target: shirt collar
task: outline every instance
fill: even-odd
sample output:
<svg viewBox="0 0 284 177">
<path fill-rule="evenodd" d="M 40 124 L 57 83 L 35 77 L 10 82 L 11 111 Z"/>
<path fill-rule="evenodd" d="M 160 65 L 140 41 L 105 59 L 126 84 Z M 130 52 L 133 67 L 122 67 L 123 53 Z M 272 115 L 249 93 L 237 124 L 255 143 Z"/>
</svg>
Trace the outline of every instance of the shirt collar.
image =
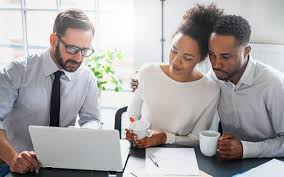
<svg viewBox="0 0 284 177">
<path fill-rule="evenodd" d="M 253 83 L 253 79 L 255 71 L 256 65 L 256 61 L 250 56 L 249 55 L 249 60 L 247 64 L 246 68 L 242 76 L 237 85 L 237 86 L 241 86 L 243 84 L 250 86 L 252 86 Z"/>
<path fill-rule="evenodd" d="M 48 76 L 59 70 L 60 70 L 52 58 L 50 53 L 50 49 L 46 50 L 43 54 L 43 67 L 45 76 Z M 75 73 L 71 73 L 64 70 L 62 70 L 69 81 L 73 80 L 72 79 L 72 75 Z"/>
</svg>

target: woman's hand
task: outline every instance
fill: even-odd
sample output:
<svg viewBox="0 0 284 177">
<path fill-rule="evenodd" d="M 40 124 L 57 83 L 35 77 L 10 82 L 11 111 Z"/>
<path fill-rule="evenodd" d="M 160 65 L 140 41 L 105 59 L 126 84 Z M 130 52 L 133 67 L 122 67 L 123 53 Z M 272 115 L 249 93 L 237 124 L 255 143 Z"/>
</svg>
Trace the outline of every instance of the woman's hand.
<svg viewBox="0 0 284 177">
<path fill-rule="evenodd" d="M 138 138 L 137 137 L 137 135 L 133 133 L 133 131 L 129 129 L 125 129 L 126 133 L 126 139 L 133 143 L 134 143 L 134 139 Z"/>
<path fill-rule="evenodd" d="M 146 148 L 154 146 L 159 146 L 157 145 L 165 144 L 166 142 L 166 133 L 163 132 L 151 131 L 151 135 L 150 137 L 146 137 L 142 139 L 138 140 L 136 134 L 135 134 L 130 130 L 126 130 L 126 139 L 127 139 L 132 142 L 133 142 L 134 145 L 139 148 Z"/>
</svg>

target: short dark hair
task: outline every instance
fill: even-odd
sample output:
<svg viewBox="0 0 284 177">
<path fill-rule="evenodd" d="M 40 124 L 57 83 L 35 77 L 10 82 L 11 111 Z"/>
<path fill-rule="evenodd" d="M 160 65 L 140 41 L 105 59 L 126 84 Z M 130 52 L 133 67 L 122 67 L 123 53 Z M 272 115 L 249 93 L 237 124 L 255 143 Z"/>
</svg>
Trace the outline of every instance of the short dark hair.
<svg viewBox="0 0 284 177">
<path fill-rule="evenodd" d="M 91 29 L 94 36 L 94 34 L 95 30 L 93 25 L 89 18 L 87 16 L 82 10 L 76 9 L 67 9 L 67 10 L 60 12 L 57 16 L 54 23 L 53 29 L 53 33 L 54 33 L 59 36 L 64 36 L 65 33 L 68 28 L 70 28 L 86 30 L 86 31 Z"/>
<path fill-rule="evenodd" d="M 242 17 L 241 16 L 231 15 L 224 15 L 218 19 L 215 26 L 214 27 L 213 32 L 223 35 L 233 35 L 238 41 L 240 46 L 241 45 L 248 44 L 250 39 L 251 31 L 251 29 L 248 21 Z"/>
<path fill-rule="evenodd" d="M 194 7 L 186 11 L 185 16 L 184 14 L 183 19 L 176 32 L 175 35 L 178 33 L 181 33 L 190 37 L 197 41 L 198 44 L 201 52 L 202 60 L 203 58 L 204 60 L 208 53 L 208 42 L 210 35 L 217 20 L 222 14 L 223 16 L 223 10 L 218 9 L 215 4 L 212 3 L 208 5 L 202 5 L 198 4 Z"/>
</svg>

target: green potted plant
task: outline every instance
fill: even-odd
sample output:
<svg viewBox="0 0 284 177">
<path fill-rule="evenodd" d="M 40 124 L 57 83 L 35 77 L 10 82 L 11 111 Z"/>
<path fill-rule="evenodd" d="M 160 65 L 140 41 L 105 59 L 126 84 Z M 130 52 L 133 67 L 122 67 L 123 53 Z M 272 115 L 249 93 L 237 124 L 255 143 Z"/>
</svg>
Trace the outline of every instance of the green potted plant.
<svg viewBox="0 0 284 177">
<path fill-rule="evenodd" d="M 105 88 L 109 88 L 112 89 L 117 92 L 119 92 L 122 88 L 122 82 L 117 76 L 114 69 L 114 64 L 118 61 L 123 60 L 124 56 L 121 50 L 115 49 L 110 50 L 109 48 L 109 50 L 105 50 L 101 52 L 96 52 L 90 56 L 86 58 L 85 62 L 87 66 L 88 67 L 89 67 L 96 77 L 97 78 L 97 82 L 98 88 L 102 91 L 107 89 Z"/>
</svg>

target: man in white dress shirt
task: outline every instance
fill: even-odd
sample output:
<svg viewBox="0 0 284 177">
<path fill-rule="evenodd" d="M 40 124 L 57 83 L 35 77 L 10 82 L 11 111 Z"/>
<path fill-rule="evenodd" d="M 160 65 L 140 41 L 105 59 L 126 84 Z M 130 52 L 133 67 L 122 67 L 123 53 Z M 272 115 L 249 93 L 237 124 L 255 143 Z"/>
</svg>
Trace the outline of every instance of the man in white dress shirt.
<svg viewBox="0 0 284 177">
<path fill-rule="evenodd" d="M 239 16 L 231 15 L 226 15 L 221 17 L 217 22 L 209 40 L 209 56 L 214 73 L 212 71 L 210 74 L 219 84 L 221 88 L 221 92 L 218 111 L 224 134 L 220 137 L 218 145 L 220 155 L 224 159 L 259 158 L 266 157 L 279 157 L 284 156 L 284 111 L 283 107 L 284 103 L 284 78 L 283 74 L 273 68 L 253 59 L 249 54 L 251 49 L 248 45 L 251 33 L 250 26 L 247 20 Z"/>
<path fill-rule="evenodd" d="M 23 173 L 35 170 L 40 167 L 34 152 L 28 130 L 29 125 L 55 126 L 66 127 L 74 124 L 78 113 L 80 118 L 79 122 L 80 126 L 94 128 L 101 128 L 100 113 L 100 109 L 98 101 L 98 91 L 96 79 L 90 70 L 81 65 L 85 57 L 90 56 L 94 51 L 91 45 L 94 34 L 94 28 L 88 17 L 80 10 L 71 9 L 62 12 L 57 15 L 53 28 L 53 32 L 50 36 L 50 48 L 41 54 L 28 56 L 24 57 L 22 61 L 13 62 L 0 72 L 0 160 L 7 164 L 12 172 Z"/>
</svg>

